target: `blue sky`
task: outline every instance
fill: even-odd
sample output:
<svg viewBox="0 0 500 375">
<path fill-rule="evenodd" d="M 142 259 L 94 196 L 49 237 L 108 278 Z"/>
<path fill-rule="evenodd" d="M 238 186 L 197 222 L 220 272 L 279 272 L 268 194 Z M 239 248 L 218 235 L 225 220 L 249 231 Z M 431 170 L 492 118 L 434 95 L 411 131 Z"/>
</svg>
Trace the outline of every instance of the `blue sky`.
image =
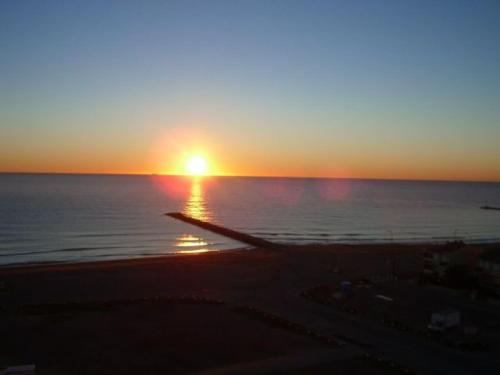
<svg viewBox="0 0 500 375">
<path fill-rule="evenodd" d="M 4 1 L 0 3 L 0 131 L 0 170 L 100 172 L 157 172 L 157 164 L 150 156 L 156 143 L 178 129 L 190 129 L 201 136 L 192 142 L 214 154 L 221 172 L 234 174 L 311 175 L 395 178 L 500 179 L 500 2 L 494 1 L 366 1 Z M 165 152 L 163 165 L 174 164 L 172 156 Z"/>
</svg>

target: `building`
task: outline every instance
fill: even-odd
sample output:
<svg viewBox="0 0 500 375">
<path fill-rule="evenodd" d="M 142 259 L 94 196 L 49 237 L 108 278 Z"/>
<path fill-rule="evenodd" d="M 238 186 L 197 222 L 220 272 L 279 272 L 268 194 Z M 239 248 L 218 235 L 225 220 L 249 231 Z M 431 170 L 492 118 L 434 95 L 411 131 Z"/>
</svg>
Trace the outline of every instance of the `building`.
<svg viewBox="0 0 500 375">
<path fill-rule="evenodd" d="M 423 277 L 436 281 L 442 281 L 450 267 L 461 262 L 460 257 L 457 253 L 461 249 L 465 247 L 465 244 L 461 241 L 453 241 L 440 246 L 437 246 L 429 248 L 424 252 L 423 271 Z"/>
<path fill-rule="evenodd" d="M 486 251 L 480 255 L 477 264 L 477 271 L 479 284 L 482 288 L 491 292 L 495 294 L 500 295 L 500 248 L 496 247 Z"/>
</svg>

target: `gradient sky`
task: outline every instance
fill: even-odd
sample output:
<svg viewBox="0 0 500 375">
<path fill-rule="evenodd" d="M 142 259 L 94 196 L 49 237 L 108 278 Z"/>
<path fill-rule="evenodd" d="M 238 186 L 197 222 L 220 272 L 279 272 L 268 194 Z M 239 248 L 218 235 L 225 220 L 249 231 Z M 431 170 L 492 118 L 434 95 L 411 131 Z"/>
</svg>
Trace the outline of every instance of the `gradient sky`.
<svg viewBox="0 0 500 375">
<path fill-rule="evenodd" d="M 5 0 L 0 3 L 0 171 L 135 173 L 178 172 L 186 154 L 203 153 L 212 161 L 212 171 L 219 174 L 480 180 L 500 180 L 500 1 L 311 1 L 95 1 Z"/>
</svg>

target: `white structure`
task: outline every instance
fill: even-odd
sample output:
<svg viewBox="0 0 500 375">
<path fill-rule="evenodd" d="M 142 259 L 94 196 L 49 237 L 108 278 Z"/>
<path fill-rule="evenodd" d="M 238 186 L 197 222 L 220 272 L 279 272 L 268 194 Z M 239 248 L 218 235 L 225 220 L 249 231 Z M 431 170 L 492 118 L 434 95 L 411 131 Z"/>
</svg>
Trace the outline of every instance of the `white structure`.
<svg viewBox="0 0 500 375">
<path fill-rule="evenodd" d="M 0 369 L 0 375 L 35 375 L 36 371 L 36 366 L 32 364 L 28 365 L 13 366 L 2 369 Z"/>
</svg>

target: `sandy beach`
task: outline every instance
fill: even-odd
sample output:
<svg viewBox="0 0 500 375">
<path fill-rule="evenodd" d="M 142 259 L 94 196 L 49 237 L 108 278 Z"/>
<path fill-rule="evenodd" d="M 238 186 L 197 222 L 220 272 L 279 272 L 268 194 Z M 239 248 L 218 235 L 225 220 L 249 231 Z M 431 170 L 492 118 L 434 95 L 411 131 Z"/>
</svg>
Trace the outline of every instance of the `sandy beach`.
<svg viewBox="0 0 500 375">
<path fill-rule="evenodd" d="M 206 371 L 210 373 L 295 373 L 326 373 L 333 368 L 343 368 L 351 373 L 379 373 L 429 370 L 413 355 L 400 356 L 399 350 L 407 345 L 419 345 L 412 336 L 407 343 L 387 334 L 384 343 L 373 341 L 377 330 L 386 328 L 374 326 L 366 330 L 363 325 L 302 297 L 303 292 L 318 285 L 337 285 L 343 280 L 369 279 L 377 283 L 391 282 L 395 276 L 400 280 L 413 280 L 420 274 L 423 250 L 433 245 L 337 245 L 333 246 L 292 246 L 281 249 L 249 249 L 190 255 L 137 259 L 120 261 L 7 268 L 0 270 L 2 310 L 1 336 L 10 338 L 3 341 L 0 360 L 3 365 L 35 363 L 40 374 L 86 374 L 187 373 Z M 465 373 L 474 365 L 449 349 L 432 344 L 418 348 L 437 358 L 433 366 Z M 441 351 L 461 359 L 461 364 L 440 360 Z"/>
</svg>

